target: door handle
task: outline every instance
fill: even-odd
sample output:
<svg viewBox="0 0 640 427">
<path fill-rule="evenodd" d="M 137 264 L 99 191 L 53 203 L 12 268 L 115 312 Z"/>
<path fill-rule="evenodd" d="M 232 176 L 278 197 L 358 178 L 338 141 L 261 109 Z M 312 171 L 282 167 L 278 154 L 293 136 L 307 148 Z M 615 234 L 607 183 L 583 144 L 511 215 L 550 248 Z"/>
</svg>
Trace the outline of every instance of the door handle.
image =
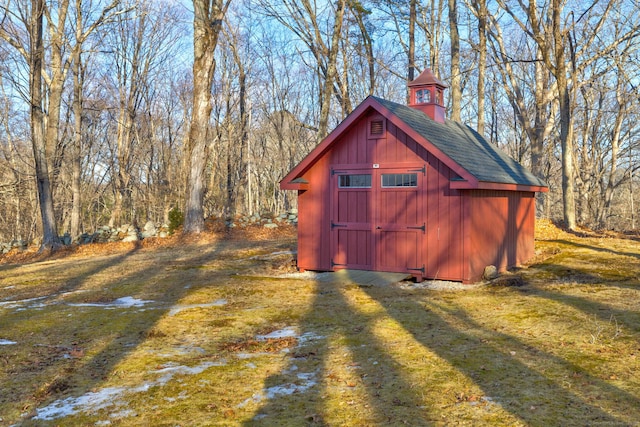
<svg viewBox="0 0 640 427">
<path fill-rule="evenodd" d="M 377 226 L 377 227 L 375 228 L 379 230 L 383 228 L 381 226 Z"/>
</svg>

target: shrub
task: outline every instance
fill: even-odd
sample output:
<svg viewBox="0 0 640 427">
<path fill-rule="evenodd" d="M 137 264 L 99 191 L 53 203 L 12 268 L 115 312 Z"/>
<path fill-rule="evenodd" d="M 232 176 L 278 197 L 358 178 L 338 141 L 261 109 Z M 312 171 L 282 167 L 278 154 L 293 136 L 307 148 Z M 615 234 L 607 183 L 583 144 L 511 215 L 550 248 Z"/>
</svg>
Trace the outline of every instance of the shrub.
<svg viewBox="0 0 640 427">
<path fill-rule="evenodd" d="M 169 232 L 172 233 L 182 225 L 184 221 L 184 215 L 181 210 L 175 207 L 170 210 L 168 215 L 169 221 Z"/>
</svg>

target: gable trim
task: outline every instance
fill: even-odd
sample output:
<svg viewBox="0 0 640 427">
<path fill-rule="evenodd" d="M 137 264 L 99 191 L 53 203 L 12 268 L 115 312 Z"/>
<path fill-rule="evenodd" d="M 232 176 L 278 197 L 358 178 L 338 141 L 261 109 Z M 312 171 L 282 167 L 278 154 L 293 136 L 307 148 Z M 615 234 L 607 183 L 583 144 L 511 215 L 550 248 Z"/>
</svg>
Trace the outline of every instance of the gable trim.
<svg viewBox="0 0 640 427">
<path fill-rule="evenodd" d="M 479 181 L 465 169 L 443 152 L 437 147 L 416 131 L 384 106 L 376 102 L 376 110 L 384 116 L 397 127 L 448 167 L 465 181 L 474 186 L 478 185 Z"/>
<path fill-rule="evenodd" d="M 450 182 L 450 189 L 483 189 L 521 191 L 546 192 L 548 188 L 544 186 L 481 181 L 473 175 L 466 169 L 446 154 L 424 136 L 410 126 L 403 120 L 382 104 L 374 96 L 369 96 L 350 114 L 294 168 L 280 181 L 280 189 L 285 190 L 304 190 L 309 188 L 309 184 L 303 184 L 296 180 L 304 175 L 332 146 L 336 140 L 340 137 L 369 111 L 374 110 L 377 114 L 367 120 L 367 136 L 369 137 L 371 122 L 379 118 L 383 119 L 383 132 L 382 137 L 386 134 L 387 120 L 397 127 L 459 176 L 459 180 Z"/>
<path fill-rule="evenodd" d="M 280 181 L 280 188 L 283 190 L 300 190 L 301 188 L 293 181 L 303 175 L 331 146 L 336 139 L 337 139 L 350 127 L 370 108 L 376 109 L 373 105 L 379 105 L 370 95 L 350 114 L 322 141 L 297 165 Z"/>
</svg>

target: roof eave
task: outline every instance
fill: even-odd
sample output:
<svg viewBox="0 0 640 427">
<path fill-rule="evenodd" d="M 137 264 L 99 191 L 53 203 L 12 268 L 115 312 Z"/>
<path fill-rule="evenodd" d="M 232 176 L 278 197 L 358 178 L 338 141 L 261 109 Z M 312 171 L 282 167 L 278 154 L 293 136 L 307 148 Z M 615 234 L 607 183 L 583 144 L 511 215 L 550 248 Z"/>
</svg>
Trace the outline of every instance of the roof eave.
<svg viewBox="0 0 640 427">
<path fill-rule="evenodd" d="M 450 188 L 458 190 L 493 190 L 497 191 L 502 190 L 507 191 L 530 192 L 547 192 L 549 191 L 548 187 L 541 185 L 529 185 L 523 184 L 503 183 L 479 181 L 471 182 L 462 180 L 450 181 Z"/>
<path fill-rule="evenodd" d="M 481 181 L 414 129 L 408 125 L 394 113 L 376 100 L 374 96 L 369 96 L 350 114 L 294 168 L 280 181 L 280 189 L 285 190 L 305 190 L 309 189 L 309 184 L 300 179 L 331 147 L 336 140 L 349 128 L 371 107 L 400 129 L 458 175 L 460 179 L 450 183 L 450 189 L 468 189 L 501 190 L 531 192 L 548 192 L 548 187 L 540 185 L 517 184 Z"/>
<path fill-rule="evenodd" d="M 299 191 L 304 190 L 308 190 L 310 186 L 308 181 L 299 177 L 287 182 L 283 179 L 280 183 L 280 188 L 283 190 L 297 190 Z"/>
</svg>

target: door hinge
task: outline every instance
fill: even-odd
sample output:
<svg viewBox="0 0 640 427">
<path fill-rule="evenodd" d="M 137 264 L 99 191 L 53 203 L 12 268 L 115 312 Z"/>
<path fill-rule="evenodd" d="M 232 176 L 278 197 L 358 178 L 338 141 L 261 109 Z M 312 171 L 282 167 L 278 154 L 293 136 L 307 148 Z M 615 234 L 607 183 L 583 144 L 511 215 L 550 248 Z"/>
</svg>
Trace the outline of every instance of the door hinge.
<svg viewBox="0 0 640 427">
<path fill-rule="evenodd" d="M 421 226 L 408 226 L 405 228 L 410 229 L 418 229 L 422 230 L 423 234 L 426 232 L 426 223 L 422 223 L 424 224 Z"/>
<path fill-rule="evenodd" d="M 423 266 L 420 268 L 407 268 L 408 271 L 420 271 L 424 276 L 425 271 L 425 267 L 423 263 Z"/>
<path fill-rule="evenodd" d="M 419 169 L 408 170 L 410 171 L 408 172 L 422 172 L 423 176 L 426 175 L 426 165 L 423 165 L 423 167 Z"/>
<path fill-rule="evenodd" d="M 332 221 L 331 224 L 331 230 L 332 230 L 337 227 L 347 227 L 347 225 L 345 224 L 337 224 Z"/>
</svg>

